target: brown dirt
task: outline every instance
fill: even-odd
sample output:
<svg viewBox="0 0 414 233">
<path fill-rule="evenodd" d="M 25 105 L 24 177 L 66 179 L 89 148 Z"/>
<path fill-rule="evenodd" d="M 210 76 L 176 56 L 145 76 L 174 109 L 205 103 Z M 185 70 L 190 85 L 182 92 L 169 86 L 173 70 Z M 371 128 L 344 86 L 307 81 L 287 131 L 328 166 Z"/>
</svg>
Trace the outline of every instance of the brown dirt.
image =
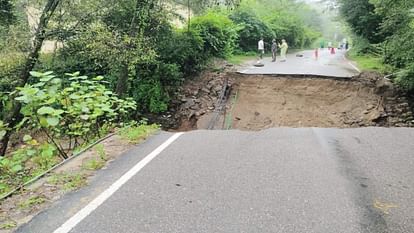
<svg viewBox="0 0 414 233">
<path fill-rule="evenodd" d="M 237 98 L 232 107 L 230 119 L 232 128 L 246 130 L 257 130 L 274 127 L 322 127 L 327 128 L 331 127 L 340 128 L 375 126 L 382 126 L 386 127 L 395 126 L 413 126 L 413 118 L 405 99 L 401 97 L 394 89 L 391 83 L 374 73 L 365 73 L 357 77 L 347 80 L 287 77 L 251 76 L 238 78 L 238 89 Z"/>
<path fill-rule="evenodd" d="M 192 79 L 187 81 L 183 87 L 179 91 L 172 103 L 169 111 L 164 114 L 155 117 L 147 116 L 147 118 L 154 122 L 161 124 L 164 130 L 173 131 L 188 131 L 198 129 L 206 129 L 218 108 L 219 98 L 223 88 L 226 78 L 229 86 L 231 88 L 237 75 L 232 72 L 234 68 L 223 61 L 217 60 L 209 69 Z"/>
<path fill-rule="evenodd" d="M 373 120 L 377 119 L 384 110 L 381 104 L 381 97 L 375 94 L 372 88 L 367 87 L 358 82 L 340 81 L 336 80 L 303 78 L 305 79 L 291 78 L 259 77 L 247 77 L 239 80 L 238 97 L 233 109 L 232 114 L 235 120 L 233 121 L 232 128 L 247 130 L 258 130 L 273 127 L 344 127 L 368 125 L 374 125 Z"/>
<path fill-rule="evenodd" d="M 351 79 L 339 79 L 300 77 L 255 76 L 239 75 L 232 73 L 222 73 L 218 75 L 207 75 L 198 82 L 192 83 L 185 88 L 187 94 L 195 93 L 191 98 L 190 102 L 195 103 L 196 107 L 186 101 L 180 106 L 182 119 L 180 130 L 206 129 L 215 113 L 213 109 L 217 109 L 217 96 L 224 79 L 229 76 L 232 89 L 232 95 L 221 113 L 215 125 L 215 129 L 225 129 L 258 130 L 275 127 L 308 127 L 341 128 L 374 126 L 389 127 L 414 127 L 414 119 L 407 100 L 402 93 L 395 89 L 389 81 L 382 78 L 379 74 L 370 72 Z M 211 86 L 217 91 L 201 91 L 207 86 L 209 90 Z M 193 107 L 198 111 L 190 111 Z M 207 105 L 213 106 L 207 109 Z M 215 85 L 210 85 L 213 81 Z"/>
</svg>

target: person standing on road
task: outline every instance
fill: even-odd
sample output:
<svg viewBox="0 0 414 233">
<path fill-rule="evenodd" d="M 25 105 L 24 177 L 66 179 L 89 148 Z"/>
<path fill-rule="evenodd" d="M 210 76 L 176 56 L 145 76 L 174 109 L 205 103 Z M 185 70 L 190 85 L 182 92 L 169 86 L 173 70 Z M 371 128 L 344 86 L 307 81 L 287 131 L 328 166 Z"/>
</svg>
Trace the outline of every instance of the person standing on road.
<svg viewBox="0 0 414 233">
<path fill-rule="evenodd" d="M 263 38 L 261 38 L 258 43 L 258 50 L 260 59 L 263 59 L 264 49 L 264 43 Z"/>
<path fill-rule="evenodd" d="M 285 62 L 286 60 L 286 54 L 288 49 L 288 45 L 285 39 L 283 39 L 282 42 L 282 44 L 278 44 L 279 48 L 281 48 L 281 62 Z"/>
<path fill-rule="evenodd" d="M 278 46 L 275 39 L 272 40 L 272 45 L 271 49 L 272 53 L 272 62 L 275 62 L 276 61 L 277 49 Z"/>
</svg>

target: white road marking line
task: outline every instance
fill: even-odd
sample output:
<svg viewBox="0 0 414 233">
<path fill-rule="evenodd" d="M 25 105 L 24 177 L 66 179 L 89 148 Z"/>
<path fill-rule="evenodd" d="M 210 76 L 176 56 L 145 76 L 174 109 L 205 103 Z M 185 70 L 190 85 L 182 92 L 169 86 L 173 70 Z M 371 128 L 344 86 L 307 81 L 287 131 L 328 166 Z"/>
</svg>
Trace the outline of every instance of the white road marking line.
<svg viewBox="0 0 414 233">
<path fill-rule="evenodd" d="M 110 197 L 129 180 L 135 175 L 165 149 L 177 139 L 184 133 L 176 133 L 161 145 L 149 154 L 126 173 L 108 188 L 86 206 L 78 212 L 58 228 L 53 233 L 67 233 L 71 230 L 91 213 L 107 200 Z"/>
<path fill-rule="evenodd" d="M 350 62 L 347 63 L 352 67 L 359 73 L 361 73 L 361 70 L 355 66 Z"/>
<path fill-rule="evenodd" d="M 361 70 L 350 62 L 348 60 L 345 55 L 343 55 L 343 59 L 346 61 L 348 61 L 348 64 L 358 72 L 361 73 Z"/>
</svg>

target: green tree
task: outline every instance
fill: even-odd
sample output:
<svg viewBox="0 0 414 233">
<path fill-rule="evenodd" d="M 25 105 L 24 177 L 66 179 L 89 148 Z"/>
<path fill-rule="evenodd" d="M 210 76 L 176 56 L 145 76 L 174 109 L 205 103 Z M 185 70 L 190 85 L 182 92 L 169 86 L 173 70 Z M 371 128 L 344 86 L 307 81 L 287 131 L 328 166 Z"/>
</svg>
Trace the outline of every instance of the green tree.
<svg viewBox="0 0 414 233">
<path fill-rule="evenodd" d="M 262 36 L 265 41 L 272 41 L 273 38 L 275 38 L 275 34 L 273 30 L 264 21 L 260 20 L 255 13 L 244 10 L 237 10 L 230 15 L 230 19 L 240 27 L 239 32 L 238 30 L 239 35 L 238 44 L 239 48 L 244 51 L 256 51 L 257 47 L 257 42 Z"/>
<path fill-rule="evenodd" d="M 21 71 L 17 85 L 19 86 L 23 86 L 29 81 L 30 73 L 36 64 L 38 60 L 40 51 L 44 40 L 45 40 L 46 33 L 45 31 L 48 26 L 50 20 L 55 12 L 56 9 L 61 2 L 61 0 L 48 0 L 43 10 L 35 33 L 33 42 L 30 51 L 26 57 L 25 62 Z M 0 156 L 4 156 L 6 152 L 8 144 L 12 130 L 18 123 L 22 118 L 20 112 L 21 108 L 21 104 L 17 101 L 13 101 L 12 106 L 10 111 L 5 118 L 4 121 L 10 128 L 4 136 L 1 141 L 0 150 Z"/>
<path fill-rule="evenodd" d="M 356 34 L 363 37 L 367 39 L 372 43 L 378 43 L 383 41 L 384 37 L 379 34 L 380 30 L 380 26 L 382 21 L 382 17 L 375 12 L 375 6 L 368 0 L 339 0 L 340 4 L 340 12 L 342 16 L 345 20 L 351 27 Z"/>
<path fill-rule="evenodd" d="M 14 10 L 12 2 L 9 0 L 0 0 L 0 26 L 7 27 L 11 24 L 16 20 L 16 17 L 14 13 Z"/>
</svg>

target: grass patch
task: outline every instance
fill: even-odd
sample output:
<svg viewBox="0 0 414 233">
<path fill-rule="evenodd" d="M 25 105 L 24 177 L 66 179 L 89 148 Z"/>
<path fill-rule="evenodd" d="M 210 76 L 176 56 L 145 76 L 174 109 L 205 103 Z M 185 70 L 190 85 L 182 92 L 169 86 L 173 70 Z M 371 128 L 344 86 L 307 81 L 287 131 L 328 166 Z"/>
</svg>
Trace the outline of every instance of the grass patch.
<svg viewBox="0 0 414 233">
<path fill-rule="evenodd" d="M 391 67 L 387 65 L 383 64 L 382 59 L 383 58 L 372 55 L 362 55 L 355 53 L 352 52 L 348 53 L 348 58 L 356 62 L 358 67 L 359 68 L 363 71 L 377 71 L 383 73 L 387 72 L 386 71 L 391 69 Z"/>
<path fill-rule="evenodd" d="M 81 173 L 76 173 L 72 174 L 66 173 L 58 173 L 60 174 L 55 174 L 50 177 L 48 181 L 50 184 L 57 185 L 62 185 L 64 190 L 66 191 L 70 191 L 78 189 L 86 185 L 87 184 L 87 180 L 85 175 Z"/>
<path fill-rule="evenodd" d="M 17 225 L 17 223 L 13 221 L 9 221 L 0 225 L 0 230 L 8 230 L 16 227 Z"/>
<path fill-rule="evenodd" d="M 104 167 L 105 165 L 105 161 L 100 159 L 93 158 L 87 161 L 87 162 L 83 164 L 83 168 L 89 170 L 98 170 Z"/>
<path fill-rule="evenodd" d="M 108 160 L 105 150 L 104 146 L 101 144 L 97 144 L 94 148 L 94 149 L 102 161 L 106 161 Z"/>
<path fill-rule="evenodd" d="M 240 65 L 250 60 L 252 60 L 257 59 L 258 55 L 254 53 L 246 53 L 248 54 L 233 55 L 229 57 L 226 59 L 228 63 L 235 65 Z"/>
<path fill-rule="evenodd" d="M 160 129 L 159 125 L 154 124 L 150 125 L 143 123 L 145 124 L 138 124 L 134 123 L 120 129 L 117 134 L 122 138 L 129 141 L 131 143 L 138 143 L 145 139 L 151 135 L 152 135 Z"/>
<path fill-rule="evenodd" d="M 42 203 L 46 202 L 46 199 L 44 197 L 38 196 L 33 196 L 28 199 L 21 202 L 18 206 L 22 209 L 28 209 L 36 205 L 42 204 Z"/>
</svg>

